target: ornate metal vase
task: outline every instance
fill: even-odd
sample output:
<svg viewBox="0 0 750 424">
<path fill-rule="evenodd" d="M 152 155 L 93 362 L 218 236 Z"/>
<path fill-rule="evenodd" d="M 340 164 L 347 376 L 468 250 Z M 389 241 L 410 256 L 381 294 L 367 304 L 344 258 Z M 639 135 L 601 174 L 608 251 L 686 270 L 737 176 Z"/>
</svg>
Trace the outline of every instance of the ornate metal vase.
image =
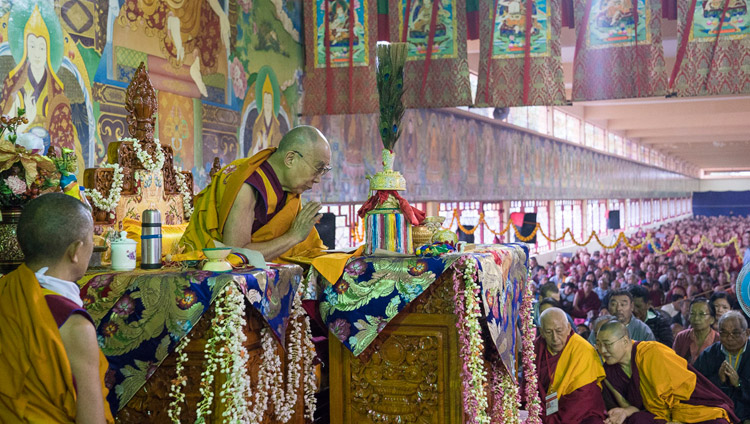
<svg viewBox="0 0 750 424">
<path fill-rule="evenodd" d="M 2 217 L 0 224 L 0 273 L 6 274 L 16 269 L 23 261 L 24 257 L 17 239 L 17 226 L 22 212 L 22 208 L 9 208 L 0 210 Z"/>
</svg>

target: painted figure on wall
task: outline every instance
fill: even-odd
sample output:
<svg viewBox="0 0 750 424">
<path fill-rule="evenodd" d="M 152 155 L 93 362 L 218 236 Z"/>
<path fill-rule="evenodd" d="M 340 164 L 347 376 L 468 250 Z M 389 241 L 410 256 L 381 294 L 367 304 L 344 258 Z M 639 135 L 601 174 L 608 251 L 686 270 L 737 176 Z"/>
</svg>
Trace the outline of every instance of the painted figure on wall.
<svg viewBox="0 0 750 424">
<path fill-rule="evenodd" d="M 203 75 L 215 73 L 219 67 L 219 60 L 226 57 L 226 54 L 219 54 L 224 48 L 228 50 L 230 45 L 230 23 L 227 15 L 218 0 L 176 0 L 164 1 L 142 0 L 126 0 L 121 8 L 119 19 L 120 24 L 134 31 L 144 31 L 149 36 L 156 36 L 159 40 L 159 49 L 173 68 L 180 69 L 186 60 L 192 60 L 189 70 L 190 76 L 203 97 L 209 95 L 203 79 Z M 186 57 L 192 54 L 191 58 Z"/>
<path fill-rule="evenodd" d="M 268 66 L 262 66 L 258 72 L 255 82 L 255 101 L 248 106 L 245 122 L 245 146 L 247 157 L 251 156 L 263 149 L 277 146 L 281 138 L 289 129 L 289 123 L 281 111 L 281 98 L 279 86 L 273 69 Z"/>
<path fill-rule="evenodd" d="M 72 149 L 80 156 L 81 149 L 77 142 L 76 130 L 72 123 L 72 116 L 70 103 L 64 92 L 64 87 L 56 72 L 62 58 L 63 50 L 62 40 L 51 40 L 49 25 L 56 25 L 55 32 L 60 33 L 59 22 L 51 16 L 47 21 L 42 15 L 39 6 L 35 5 L 24 25 L 23 30 L 10 28 L 8 34 L 13 57 L 17 59 L 17 63 L 4 80 L 0 105 L 3 114 L 16 116 L 18 109 L 24 109 L 29 123 L 19 127 L 19 133 L 24 135 L 18 138 L 22 144 L 31 149 L 46 152 L 51 145 Z M 22 23 L 23 7 L 10 12 L 19 12 L 10 20 L 16 23 Z M 18 39 L 19 34 L 23 39 Z"/>
</svg>

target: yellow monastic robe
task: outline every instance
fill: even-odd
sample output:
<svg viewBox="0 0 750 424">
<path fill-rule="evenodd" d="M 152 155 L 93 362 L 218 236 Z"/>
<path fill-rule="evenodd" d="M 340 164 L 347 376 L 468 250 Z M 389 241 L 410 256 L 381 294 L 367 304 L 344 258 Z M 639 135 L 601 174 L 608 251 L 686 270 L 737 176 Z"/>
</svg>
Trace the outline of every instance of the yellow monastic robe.
<svg viewBox="0 0 750 424">
<path fill-rule="evenodd" d="M 0 423 L 20 422 L 43 423 L 75 423 L 76 411 L 76 392 L 71 369 L 57 325 L 49 309 L 41 287 L 32 271 L 23 263 L 19 268 L 0 279 L 0 369 Z M 105 413 L 108 422 L 114 422 L 106 399 L 107 390 L 103 383 L 108 364 L 100 350 L 100 377 L 102 382 Z"/>
<path fill-rule="evenodd" d="M 563 397 L 588 384 L 595 381 L 600 388 L 601 384 L 605 377 L 605 373 L 597 353 L 587 341 L 577 334 L 573 334 L 568 341 L 562 352 L 556 367 L 552 384 L 549 389 L 549 393 L 557 392 L 559 397 Z"/>
<path fill-rule="evenodd" d="M 194 212 L 179 245 L 187 251 L 198 251 L 204 247 L 215 247 L 214 241 L 223 242 L 223 229 L 232 206 L 240 189 L 247 179 L 261 164 L 267 160 L 276 149 L 270 148 L 261 151 L 249 158 L 239 159 L 234 161 L 215 174 L 210 184 L 194 198 Z M 288 193 L 286 205 L 265 225 L 252 234 L 253 243 L 269 241 L 279 237 L 288 231 L 301 207 L 300 195 Z M 325 247 L 314 227 L 306 239 L 277 258 L 272 259 L 273 262 L 299 262 L 322 255 Z"/>
<path fill-rule="evenodd" d="M 731 422 L 726 411 L 722 408 L 687 404 L 681 402 L 691 398 L 696 386 L 696 375 L 687 368 L 687 361 L 678 355 L 670 348 L 658 342 L 639 342 L 635 357 L 641 382 L 640 390 L 645 408 L 657 417 L 668 421 L 687 422 L 694 423 L 723 418 Z"/>
</svg>

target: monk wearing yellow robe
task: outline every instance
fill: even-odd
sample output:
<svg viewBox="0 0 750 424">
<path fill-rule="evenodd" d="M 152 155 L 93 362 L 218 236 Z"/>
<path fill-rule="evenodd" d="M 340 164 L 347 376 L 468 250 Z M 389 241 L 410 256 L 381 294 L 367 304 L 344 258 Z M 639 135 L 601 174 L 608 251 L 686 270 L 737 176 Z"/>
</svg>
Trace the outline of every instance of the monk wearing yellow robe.
<svg viewBox="0 0 750 424">
<path fill-rule="evenodd" d="M 322 205 L 316 201 L 301 205 L 300 195 L 314 186 L 330 170 L 331 150 L 326 138 L 315 127 L 301 126 L 293 129 L 282 138 L 278 148 L 266 149 L 249 158 L 236 160 L 215 174 L 210 184 L 196 196 L 193 215 L 180 242 L 181 247 L 187 251 L 198 251 L 203 248 L 217 246 L 216 241 L 228 246 L 259 251 L 267 261 L 287 262 L 320 256 L 325 248 L 314 226 L 321 216 L 318 212 Z"/>
<path fill-rule="evenodd" d="M 626 327 L 618 321 L 612 320 L 602 325 L 596 337 L 596 345 L 605 363 L 604 367 L 606 372 L 605 393 L 617 406 L 609 408 L 607 424 L 684 423 L 725 424 L 740 422 L 733 411 L 733 403 L 726 395 L 670 348 L 656 341 L 632 342 Z"/>
<path fill-rule="evenodd" d="M 93 249 L 93 223 L 91 215 L 80 201 L 61 193 L 53 193 L 38 197 L 26 205 L 18 226 L 18 239 L 26 260 L 19 268 L 0 279 L 0 383 L 0 422 L 61 423 L 85 422 L 90 423 L 114 422 L 106 400 L 107 390 L 104 384 L 104 376 L 109 365 L 98 346 L 95 328 L 82 304 L 78 287 L 74 282 L 84 275 Z"/>
<path fill-rule="evenodd" d="M 536 365 L 538 376 L 538 388 L 542 404 L 542 423 L 547 424 L 602 424 L 607 414 L 601 392 L 600 384 L 606 375 L 598 356 L 591 344 L 573 331 L 563 310 L 554 307 L 545 310 L 540 316 L 540 337 L 535 341 Z"/>
</svg>

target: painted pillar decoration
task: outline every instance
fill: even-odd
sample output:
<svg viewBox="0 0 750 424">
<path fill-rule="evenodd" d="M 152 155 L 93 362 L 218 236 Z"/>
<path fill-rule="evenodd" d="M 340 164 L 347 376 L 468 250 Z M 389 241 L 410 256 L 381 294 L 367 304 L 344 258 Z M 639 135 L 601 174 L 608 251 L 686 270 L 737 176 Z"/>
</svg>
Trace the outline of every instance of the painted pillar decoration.
<svg viewBox="0 0 750 424">
<path fill-rule="evenodd" d="M 430 108 L 467 106 L 472 104 L 466 46 L 466 0 L 388 0 L 389 30 L 389 41 L 408 42 L 408 56 L 404 71 L 404 84 L 406 88 L 403 99 L 407 108 Z"/>
<path fill-rule="evenodd" d="M 401 122 L 405 110 L 402 98 L 404 91 L 404 70 L 408 47 L 406 43 L 379 43 L 377 47 L 377 72 L 376 76 L 380 107 L 379 132 L 384 147 L 382 151 L 383 171 L 367 177 L 370 182 L 370 191 L 372 195 L 358 211 L 359 218 L 365 219 L 366 247 L 366 254 L 371 254 L 378 249 L 408 254 L 413 254 L 412 237 L 412 226 L 420 225 L 425 217 L 425 213 L 411 206 L 398 192 L 406 189 L 405 179 L 399 172 L 393 170 L 394 154 L 393 149 L 402 131 Z"/>
<path fill-rule="evenodd" d="M 750 16 L 746 0 L 678 0 L 678 44 L 675 64 L 670 77 L 669 92 L 678 96 L 699 96 L 750 93 L 750 68 L 746 65 L 750 52 Z"/>
<path fill-rule="evenodd" d="M 575 0 L 575 27 L 578 28 L 574 64 L 573 101 L 578 101 L 661 96 L 665 94 L 667 85 L 661 33 L 662 2 L 658 0 Z"/>
<path fill-rule="evenodd" d="M 561 14 L 561 0 L 479 0 L 480 24 L 480 59 L 477 92 L 475 105 L 481 107 L 493 106 L 498 107 L 548 105 L 560 105 L 566 102 L 561 55 L 560 38 L 562 21 Z"/>
<path fill-rule="evenodd" d="M 377 0 L 312 0 L 304 2 L 305 44 L 305 67 L 306 71 L 303 115 L 320 115 L 374 113 L 378 109 L 373 68 L 377 35 Z"/>
</svg>

